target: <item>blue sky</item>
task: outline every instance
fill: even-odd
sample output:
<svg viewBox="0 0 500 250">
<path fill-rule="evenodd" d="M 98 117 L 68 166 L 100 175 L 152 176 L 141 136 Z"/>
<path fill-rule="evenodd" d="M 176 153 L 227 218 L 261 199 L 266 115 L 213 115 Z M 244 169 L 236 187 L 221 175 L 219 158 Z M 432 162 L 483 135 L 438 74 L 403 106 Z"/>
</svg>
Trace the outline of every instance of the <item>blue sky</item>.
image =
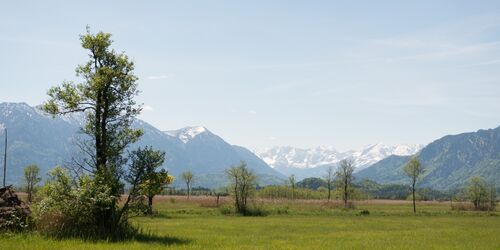
<svg viewBox="0 0 500 250">
<path fill-rule="evenodd" d="M 328 145 L 344 150 L 378 142 L 390 144 L 405 143 L 427 143 L 444 135 L 500 126 L 500 1 L 379 1 L 105 1 L 83 1 L 79 4 L 62 1 L 3 1 L 0 10 L 0 101 L 24 101 L 34 106 L 46 100 L 46 89 L 65 80 L 75 80 L 74 67 L 86 60 L 86 52 L 80 48 L 78 37 L 89 24 L 94 32 L 101 30 L 112 33 L 116 49 L 125 52 L 134 60 L 141 90 L 139 101 L 146 105 L 141 118 L 165 131 L 190 125 L 203 125 L 229 142 L 254 149 L 278 145 L 305 147 Z"/>
</svg>

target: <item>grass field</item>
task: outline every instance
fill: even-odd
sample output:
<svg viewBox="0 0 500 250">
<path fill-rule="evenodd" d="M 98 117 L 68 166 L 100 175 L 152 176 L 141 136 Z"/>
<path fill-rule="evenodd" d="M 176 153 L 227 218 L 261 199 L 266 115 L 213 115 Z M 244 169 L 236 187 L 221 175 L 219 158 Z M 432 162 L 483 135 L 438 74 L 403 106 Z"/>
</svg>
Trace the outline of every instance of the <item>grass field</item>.
<svg viewBox="0 0 500 250">
<path fill-rule="evenodd" d="M 417 215 L 411 214 L 411 204 L 406 201 L 393 201 L 373 200 L 356 202 L 355 209 L 347 211 L 340 209 L 337 203 L 328 203 L 324 201 L 278 201 L 260 200 L 255 203 L 266 212 L 268 216 L 250 217 L 224 215 L 221 211 L 228 207 L 228 200 L 222 201 L 222 209 L 216 207 L 214 198 L 202 197 L 193 197 L 190 202 L 183 197 L 157 197 L 155 207 L 158 213 L 155 217 L 136 217 L 132 221 L 144 230 L 144 237 L 126 242 L 91 242 L 72 239 L 60 240 L 45 238 L 35 233 L 3 235 L 0 239 L 0 249 L 161 249 L 165 248 L 180 249 L 500 249 L 500 213 L 450 211 L 450 202 L 419 202 Z M 368 210 L 370 215 L 362 215 L 361 210 Z"/>
</svg>

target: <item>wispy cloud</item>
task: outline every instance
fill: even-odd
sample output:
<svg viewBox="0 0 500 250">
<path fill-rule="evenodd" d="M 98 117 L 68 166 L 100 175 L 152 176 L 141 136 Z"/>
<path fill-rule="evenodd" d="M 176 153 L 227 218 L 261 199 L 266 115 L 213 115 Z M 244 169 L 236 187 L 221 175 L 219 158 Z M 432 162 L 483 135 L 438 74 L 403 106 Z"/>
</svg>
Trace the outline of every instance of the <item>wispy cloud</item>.
<svg viewBox="0 0 500 250">
<path fill-rule="evenodd" d="M 489 60 L 475 63 L 466 65 L 463 67 L 470 67 L 487 66 L 492 65 L 500 63 L 500 59 L 496 59 L 492 60 Z"/>
<path fill-rule="evenodd" d="M 255 115 L 258 113 L 254 110 L 251 110 L 247 112 L 251 115 Z"/>
<path fill-rule="evenodd" d="M 482 56 L 485 61 L 493 54 L 491 52 L 500 50 L 500 41 L 492 34 L 497 34 L 500 28 L 500 13 L 494 14 L 474 16 L 440 24 L 424 29 L 411 31 L 403 34 L 370 40 L 366 43 L 354 49 L 359 52 L 354 55 L 361 55 L 355 62 L 371 63 L 374 62 L 385 62 L 392 63 L 402 61 L 426 61 L 456 59 L 461 60 L 467 58 L 473 60 L 475 56 Z M 347 52 L 353 54 L 351 50 Z"/>
<path fill-rule="evenodd" d="M 155 75 L 151 76 L 148 76 L 147 79 L 150 80 L 160 80 L 170 78 L 170 76 L 166 75 Z"/>
<path fill-rule="evenodd" d="M 148 105 L 144 105 L 142 108 L 143 111 L 153 111 L 154 110 L 153 107 L 152 107 Z"/>
</svg>

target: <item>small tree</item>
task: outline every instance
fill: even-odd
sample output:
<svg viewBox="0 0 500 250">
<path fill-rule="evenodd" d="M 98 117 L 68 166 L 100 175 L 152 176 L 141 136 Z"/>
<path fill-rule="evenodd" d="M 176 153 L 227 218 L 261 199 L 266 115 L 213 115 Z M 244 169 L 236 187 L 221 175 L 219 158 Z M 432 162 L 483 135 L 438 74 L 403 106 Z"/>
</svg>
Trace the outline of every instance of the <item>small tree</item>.
<svg viewBox="0 0 500 250">
<path fill-rule="evenodd" d="M 185 171 L 187 172 L 183 172 L 181 176 L 184 181 L 186 184 L 187 189 L 187 193 L 188 201 L 190 198 L 190 191 L 193 179 L 194 179 L 194 174 L 190 171 Z"/>
<path fill-rule="evenodd" d="M 482 178 L 478 176 L 475 176 L 470 178 L 468 186 L 464 190 L 467 197 L 473 204 L 475 209 L 478 210 L 482 209 L 484 206 L 490 199 L 491 194 L 489 194 L 489 191 L 486 183 Z"/>
<path fill-rule="evenodd" d="M 295 196 L 295 189 L 296 183 L 296 179 L 294 174 L 292 174 L 289 178 L 289 183 L 292 190 L 292 200 L 294 200 Z"/>
<path fill-rule="evenodd" d="M 129 196 L 133 199 L 140 195 L 146 196 L 148 200 L 147 213 L 152 214 L 153 197 L 162 192 L 166 185 L 172 183 L 173 177 L 167 174 L 169 173 L 163 169 L 158 172 L 155 170 L 164 163 L 165 157 L 165 153 L 160 151 L 156 151 L 149 147 L 143 149 L 139 148 L 136 150 L 131 152 L 129 157 L 131 161 L 130 173 L 127 179 L 132 185 Z"/>
<path fill-rule="evenodd" d="M 39 167 L 36 165 L 29 165 L 24 168 L 24 179 L 26 186 L 26 191 L 28 195 L 28 202 L 32 203 L 33 195 L 41 179 L 39 176 Z"/>
<path fill-rule="evenodd" d="M 493 183 L 490 187 L 490 209 L 491 211 L 495 211 L 497 200 L 496 192 L 496 188 L 494 184 Z"/>
<path fill-rule="evenodd" d="M 139 186 L 140 194 L 146 196 L 148 200 L 148 208 L 147 213 L 152 215 L 153 211 L 153 200 L 154 196 L 161 193 L 165 189 L 167 185 L 172 183 L 174 181 L 174 177 L 168 174 L 166 170 L 163 169 L 158 172 L 154 172 L 147 174 L 144 180 Z"/>
<path fill-rule="evenodd" d="M 344 203 L 344 207 L 348 209 L 348 201 L 352 195 L 354 190 L 352 184 L 354 178 L 353 174 L 354 170 L 354 164 L 353 160 L 349 159 L 345 159 L 340 161 L 338 169 L 335 173 L 336 181 L 336 187 L 341 193 Z"/>
<path fill-rule="evenodd" d="M 227 174 L 230 180 L 230 185 L 229 189 L 233 195 L 235 206 L 236 212 L 244 214 L 248 212 L 247 202 L 249 197 L 250 197 L 254 194 L 256 187 L 256 177 L 250 169 L 248 169 L 246 163 L 242 161 L 239 166 L 234 166 L 226 170 L 226 174 Z"/>
<path fill-rule="evenodd" d="M 404 173 L 410 178 L 411 182 L 411 186 L 413 205 L 413 210 L 415 214 L 416 212 L 416 195 L 415 197 L 416 191 L 416 184 L 419 179 L 420 176 L 424 173 L 424 169 L 417 157 L 412 157 L 411 159 L 403 168 Z"/>
<path fill-rule="evenodd" d="M 331 192 L 335 175 L 335 173 L 333 167 L 334 166 L 329 166 L 327 169 L 326 173 L 324 177 L 326 184 L 327 182 L 328 196 L 328 200 L 332 199 L 331 198 Z"/>
</svg>

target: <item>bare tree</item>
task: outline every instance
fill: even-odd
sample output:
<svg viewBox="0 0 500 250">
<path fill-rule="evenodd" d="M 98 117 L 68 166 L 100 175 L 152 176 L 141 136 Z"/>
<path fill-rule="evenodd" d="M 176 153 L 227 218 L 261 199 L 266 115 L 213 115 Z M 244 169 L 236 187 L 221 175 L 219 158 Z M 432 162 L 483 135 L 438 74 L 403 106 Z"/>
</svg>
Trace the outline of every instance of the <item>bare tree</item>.
<svg viewBox="0 0 500 250">
<path fill-rule="evenodd" d="M 326 184 L 327 182 L 328 194 L 328 200 L 332 199 L 331 198 L 331 192 L 335 175 L 334 169 L 333 166 L 329 166 L 327 169 L 326 173 L 324 177 Z"/>
<path fill-rule="evenodd" d="M 190 192 L 192 183 L 194 178 L 194 174 L 190 171 L 185 171 L 187 172 L 183 172 L 181 176 L 185 183 L 186 183 L 187 191 L 187 196 L 189 200 L 190 198 Z"/>
<path fill-rule="evenodd" d="M 420 177 L 424 172 L 424 169 L 417 157 L 412 157 L 411 159 L 403 168 L 404 173 L 410 178 L 411 182 L 412 191 L 413 209 L 414 213 L 416 213 L 416 204 L 415 197 L 416 189 L 416 184 Z"/>
<path fill-rule="evenodd" d="M 294 174 L 292 174 L 289 178 L 289 183 L 292 189 L 292 200 L 296 199 L 295 198 L 295 193 L 296 179 Z"/>
<path fill-rule="evenodd" d="M 39 167 L 36 165 L 29 165 L 24 168 L 24 177 L 26 185 L 26 191 L 28 195 L 28 201 L 31 203 L 33 199 L 33 194 L 38 184 L 41 180 L 39 176 Z"/>
<path fill-rule="evenodd" d="M 353 192 L 353 188 L 352 183 L 354 179 L 353 173 L 354 169 L 354 164 L 353 160 L 349 159 L 345 159 L 341 161 L 340 160 L 339 166 L 336 172 L 335 171 L 336 183 L 336 187 L 342 192 L 342 196 L 344 203 L 344 207 L 348 209 L 348 201 L 351 197 Z"/>
</svg>

